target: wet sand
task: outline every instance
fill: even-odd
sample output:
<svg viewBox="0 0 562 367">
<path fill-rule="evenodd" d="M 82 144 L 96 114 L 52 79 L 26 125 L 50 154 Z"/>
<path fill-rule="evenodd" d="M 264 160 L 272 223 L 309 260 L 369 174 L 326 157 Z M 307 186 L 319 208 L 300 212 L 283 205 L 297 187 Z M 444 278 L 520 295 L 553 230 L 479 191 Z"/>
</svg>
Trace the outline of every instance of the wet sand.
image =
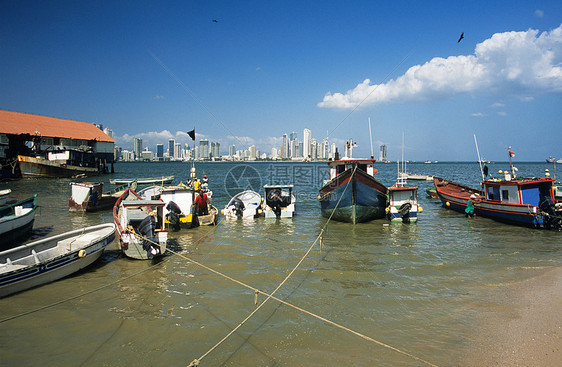
<svg viewBox="0 0 562 367">
<path fill-rule="evenodd" d="M 469 366 L 508 366 L 513 367 L 526 366 L 541 367 L 562 366 L 562 267 L 547 270 L 542 274 L 526 281 L 502 287 L 493 290 L 493 303 L 480 305 L 477 318 L 479 327 L 473 336 L 473 345 L 469 348 L 467 358 L 460 365 Z"/>
</svg>

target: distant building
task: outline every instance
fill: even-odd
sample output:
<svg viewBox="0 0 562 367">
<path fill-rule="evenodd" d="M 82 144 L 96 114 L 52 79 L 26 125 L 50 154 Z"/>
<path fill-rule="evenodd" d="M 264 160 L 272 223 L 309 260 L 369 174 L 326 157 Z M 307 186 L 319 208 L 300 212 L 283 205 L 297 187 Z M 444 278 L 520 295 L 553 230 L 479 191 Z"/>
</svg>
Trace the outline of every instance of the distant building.
<svg viewBox="0 0 562 367">
<path fill-rule="evenodd" d="M 383 145 L 380 145 L 379 159 L 379 162 L 386 162 L 387 160 L 387 147 L 385 144 L 381 144 Z"/>
<path fill-rule="evenodd" d="M 310 130 L 306 128 L 303 131 L 303 145 L 302 156 L 305 158 L 316 158 L 311 156 L 311 130 Z"/>
<path fill-rule="evenodd" d="M 199 150 L 199 159 L 204 160 L 209 160 L 210 158 L 210 152 L 209 141 L 206 139 L 202 139 L 201 141 L 200 139 Z"/>
<path fill-rule="evenodd" d="M 143 150 L 143 144 L 142 139 L 138 138 L 134 138 L 133 148 L 134 156 L 135 154 L 135 159 L 141 159 L 141 154 Z"/>
<path fill-rule="evenodd" d="M 171 160 L 172 159 L 174 158 L 175 140 L 174 139 L 169 139 L 168 144 L 168 154 Z"/>
<path fill-rule="evenodd" d="M 231 145 L 229 148 L 229 156 L 234 157 L 236 154 L 236 149 L 235 145 Z"/>
<path fill-rule="evenodd" d="M 157 144 L 156 147 L 156 156 L 159 160 L 160 159 L 164 157 L 164 153 L 163 144 Z"/>
<path fill-rule="evenodd" d="M 180 159 L 184 158 L 182 156 L 182 148 L 181 143 L 175 143 L 174 146 L 174 150 L 173 148 L 174 155 L 173 153 L 174 159 L 182 160 Z"/>
</svg>

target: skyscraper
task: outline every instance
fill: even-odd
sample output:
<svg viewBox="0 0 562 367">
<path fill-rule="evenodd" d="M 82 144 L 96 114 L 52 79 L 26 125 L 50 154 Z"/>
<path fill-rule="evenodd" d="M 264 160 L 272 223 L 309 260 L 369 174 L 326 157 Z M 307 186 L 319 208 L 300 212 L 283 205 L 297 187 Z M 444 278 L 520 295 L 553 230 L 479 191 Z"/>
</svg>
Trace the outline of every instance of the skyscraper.
<svg viewBox="0 0 562 367">
<path fill-rule="evenodd" d="M 142 149 L 143 149 L 142 139 L 138 138 L 134 138 L 134 143 L 133 152 L 136 160 L 141 158 Z"/>
<path fill-rule="evenodd" d="M 174 151 L 175 141 L 174 139 L 170 139 L 168 142 L 168 155 L 170 158 L 170 159 L 174 158 Z"/>
<path fill-rule="evenodd" d="M 164 152 L 163 148 L 163 144 L 157 144 L 156 147 L 156 157 L 159 158 L 163 158 L 163 152 Z"/>
<path fill-rule="evenodd" d="M 380 144 L 379 162 L 383 162 L 387 161 L 387 146 L 384 144 L 382 144 L 381 146 Z"/>
<path fill-rule="evenodd" d="M 290 143 L 289 140 L 287 133 L 283 134 L 283 138 L 281 150 L 282 150 L 281 155 L 282 158 L 288 158 L 290 153 L 289 150 Z"/>
<path fill-rule="evenodd" d="M 207 139 L 202 139 L 201 141 L 200 139 L 199 152 L 199 158 L 205 160 L 206 160 L 210 159 L 210 155 L 209 142 Z"/>
<path fill-rule="evenodd" d="M 306 128 L 303 131 L 303 147 L 302 156 L 305 158 L 317 158 L 311 156 L 311 130 L 310 130 Z"/>
</svg>

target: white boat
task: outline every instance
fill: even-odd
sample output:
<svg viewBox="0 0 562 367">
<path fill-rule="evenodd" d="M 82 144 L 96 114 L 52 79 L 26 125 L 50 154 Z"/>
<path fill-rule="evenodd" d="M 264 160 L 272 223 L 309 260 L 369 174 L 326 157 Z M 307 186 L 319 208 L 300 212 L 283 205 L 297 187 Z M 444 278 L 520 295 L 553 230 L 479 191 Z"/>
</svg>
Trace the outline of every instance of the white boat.
<svg viewBox="0 0 562 367">
<path fill-rule="evenodd" d="M 33 225 L 35 213 L 37 206 L 37 193 L 35 195 L 29 198 L 0 208 L 0 249 L 12 247 L 20 240 L 31 233 Z"/>
<path fill-rule="evenodd" d="M 419 206 L 417 198 L 418 186 L 406 186 L 406 178 L 404 172 L 401 172 L 400 163 L 399 161 L 397 169 L 398 173 L 397 182 L 392 186 L 388 188 L 388 205 L 386 209 L 387 217 L 392 222 L 412 223 L 416 223 L 418 218 L 418 213 L 420 213 L 424 210 Z M 405 171 L 404 153 L 404 139 L 402 145 L 402 170 Z"/>
<path fill-rule="evenodd" d="M 136 259 L 150 259 L 162 255 L 166 252 L 168 232 L 164 225 L 164 216 L 163 212 L 165 204 L 162 200 L 144 200 L 135 192 L 131 189 L 128 189 L 116 202 L 113 210 L 114 222 L 117 228 L 117 233 L 120 240 L 122 250 L 126 256 Z"/>
<path fill-rule="evenodd" d="M 262 204 L 263 200 L 260 194 L 251 190 L 247 190 L 239 193 L 232 197 L 231 199 L 221 212 L 227 218 L 233 219 L 240 218 L 244 219 L 257 217 L 263 215 Z"/>
<path fill-rule="evenodd" d="M 138 185 L 162 184 L 166 183 L 170 183 L 174 180 L 175 176 L 160 176 L 162 177 L 142 178 L 120 179 L 111 179 L 110 182 L 112 184 L 130 184 L 136 181 Z"/>
<path fill-rule="evenodd" d="M 109 223 L 75 230 L 39 240 L 8 250 L 0 252 L 0 297 L 2 297 L 63 278 L 89 265 L 99 258 L 106 247 L 115 239 L 115 224 Z"/>
<path fill-rule="evenodd" d="M 294 216 L 296 198 L 292 193 L 293 185 L 264 185 L 265 193 L 265 200 L 266 204 L 263 209 L 265 218 L 283 218 L 287 217 L 289 218 Z"/>
<path fill-rule="evenodd" d="M 128 185 L 122 185 L 107 192 L 103 192 L 103 183 L 99 182 L 71 182 L 71 196 L 69 199 L 69 211 L 74 212 L 91 212 L 101 210 L 112 209 L 116 201 L 124 192 L 128 187 Z M 131 186 L 134 191 L 135 182 Z"/>
<path fill-rule="evenodd" d="M 0 190 L 0 206 L 1 206 L 5 205 L 8 199 L 9 195 L 11 192 L 11 190 L 10 189 L 6 189 L 4 190 Z"/>
<path fill-rule="evenodd" d="M 433 180 L 433 176 L 419 174 L 415 174 L 404 172 L 399 172 L 399 179 L 404 180 L 414 180 L 427 181 L 431 181 Z"/>
</svg>

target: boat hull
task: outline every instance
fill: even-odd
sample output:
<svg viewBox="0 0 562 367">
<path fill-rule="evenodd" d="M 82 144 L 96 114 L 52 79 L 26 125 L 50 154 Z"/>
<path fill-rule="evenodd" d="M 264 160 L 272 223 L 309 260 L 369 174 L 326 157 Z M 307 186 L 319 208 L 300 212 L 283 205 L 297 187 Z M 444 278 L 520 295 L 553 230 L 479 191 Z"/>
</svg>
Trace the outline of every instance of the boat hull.
<svg viewBox="0 0 562 367">
<path fill-rule="evenodd" d="M 77 230 L 37 241 L 0 253 L 0 297 L 2 297 L 61 279 L 86 267 L 99 258 L 104 250 L 115 238 L 115 225 L 105 224 Z M 7 259 L 19 252 L 27 251 L 29 257 L 33 257 L 31 250 L 36 248 L 39 252 L 38 257 L 44 256 L 39 249 L 49 246 L 50 242 L 54 241 L 55 246 L 68 246 L 61 243 L 70 237 L 80 235 L 96 229 L 102 230 L 105 234 L 94 241 L 88 242 L 83 246 L 78 244 L 75 239 L 70 246 L 76 246 L 72 251 L 41 261 L 34 260 L 36 264 L 26 265 L 18 265 L 14 260 L 12 264 L 7 264 Z M 20 261 L 25 262 L 25 258 Z"/>
<path fill-rule="evenodd" d="M 4 207 L 0 209 L 0 249 L 5 249 L 13 247 L 28 236 L 30 235 L 33 227 L 35 213 L 37 206 L 37 195 L 34 196 L 25 200 Z"/>
<path fill-rule="evenodd" d="M 75 166 L 58 163 L 57 161 L 51 161 L 47 159 L 24 156 L 17 156 L 22 177 L 39 177 L 62 178 L 69 178 L 79 175 L 92 176 L 100 174 L 97 168 L 76 166 Z"/>
<path fill-rule="evenodd" d="M 352 169 L 348 169 L 333 179 L 321 188 L 320 193 L 321 212 L 324 217 L 333 219 L 338 221 L 349 222 L 354 224 L 371 220 L 376 219 L 384 218 L 387 199 L 386 195 L 387 189 L 385 186 L 373 177 L 366 174 L 359 170 L 354 173 Z"/>
</svg>

